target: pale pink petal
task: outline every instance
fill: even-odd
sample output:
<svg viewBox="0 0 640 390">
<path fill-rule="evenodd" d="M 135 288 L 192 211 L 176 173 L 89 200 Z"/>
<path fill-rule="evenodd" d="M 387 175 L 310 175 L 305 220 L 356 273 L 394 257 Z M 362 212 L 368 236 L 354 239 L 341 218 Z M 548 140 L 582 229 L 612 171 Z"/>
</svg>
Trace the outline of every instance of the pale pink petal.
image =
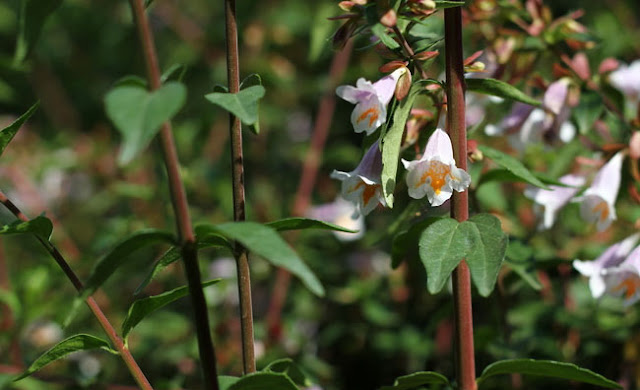
<svg viewBox="0 0 640 390">
<path fill-rule="evenodd" d="M 555 114 L 558 115 L 563 107 L 567 104 L 568 86 L 568 81 L 564 79 L 559 79 L 561 80 L 556 81 L 549 86 L 544 95 L 543 102 L 543 106 Z"/>
<path fill-rule="evenodd" d="M 612 206 L 613 206 L 617 197 L 620 186 L 621 178 L 621 172 L 623 160 L 623 153 L 619 152 L 602 167 L 595 177 L 591 186 L 585 193 L 585 195 L 589 195 L 593 194 L 599 196 Z"/>
<path fill-rule="evenodd" d="M 468 188 L 471 182 L 471 177 L 467 172 L 462 169 L 458 168 L 454 165 L 451 165 L 451 171 L 449 185 L 452 189 L 458 192 L 462 192 Z"/>
<path fill-rule="evenodd" d="M 448 165 L 456 162 L 453 157 L 452 143 L 447 133 L 442 130 L 442 129 L 437 128 L 428 140 L 425 150 L 425 154 L 428 158 L 432 158 L 438 156 L 440 161 Z"/>
<path fill-rule="evenodd" d="M 380 103 L 376 95 L 372 95 L 370 98 L 360 101 L 353 110 L 351 117 L 351 122 L 356 133 L 365 132 L 368 136 L 372 133 L 385 122 L 387 113 L 386 112 L 386 107 Z"/>
<path fill-rule="evenodd" d="M 373 88 L 374 88 L 381 103 L 386 106 L 390 101 L 394 94 L 399 77 L 406 72 L 406 68 L 402 67 L 393 72 L 392 74 L 383 77 L 373 84 Z"/>
<path fill-rule="evenodd" d="M 611 225 L 612 221 L 616 219 L 615 209 L 604 199 L 598 195 L 594 194 L 583 196 L 580 206 L 580 214 L 584 220 L 590 223 L 596 223 L 597 231 L 602 231 L 606 229 Z"/>
</svg>

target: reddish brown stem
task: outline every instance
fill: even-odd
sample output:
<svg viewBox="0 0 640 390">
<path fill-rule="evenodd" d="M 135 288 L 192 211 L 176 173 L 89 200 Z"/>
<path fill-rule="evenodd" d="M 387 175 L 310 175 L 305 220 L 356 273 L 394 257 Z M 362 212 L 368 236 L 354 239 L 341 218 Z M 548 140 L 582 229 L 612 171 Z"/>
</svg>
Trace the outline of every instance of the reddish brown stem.
<svg viewBox="0 0 640 390">
<path fill-rule="evenodd" d="M 115 348 L 119 353 L 138 385 L 145 390 L 153 390 L 151 385 L 126 346 L 106 317 L 94 299 L 90 296 L 85 301 L 105 332 Z M 72 283 L 79 293 L 85 288 L 82 283 L 59 251 L 50 241 L 37 237 L 39 241 L 53 258 L 63 271 L 67 277 Z M 20 210 L 1 190 L 0 193 L 0 202 L 15 216 L 21 221 L 28 222 L 29 218 L 24 214 Z"/>
<path fill-rule="evenodd" d="M 162 126 L 159 136 L 160 144 L 168 179 L 173 208 L 176 216 L 176 223 L 181 246 L 181 251 L 188 283 L 189 293 L 193 306 L 197 336 L 200 359 L 205 388 L 214 390 L 218 390 L 217 372 L 215 352 L 210 331 L 207 306 L 201 284 L 201 278 L 197 255 L 196 239 L 192 226 L 186 194 L 180 175 L 180 165 L 170 122 L 165 122 Z M 143 0 L 131 0 L 131 4 L 143 50 L 149 84 L 153 91 L 161 87 L 160 71 L 152 33 L 144 8 Z"/>
<path fill-rule="evenodd" d="M 462 33 L 461 7 L 445 9 L 445 39 L 447 102 L 448 106 L 447 117 L 449 134 L 452 140 L 454 157 L 458 167 L 467 170 L 467 147 L 465 113 L 465 84 L 463 68 Z M 476 390 L 472 309 L 470 275 L 467 263 L 463 259 L 452 275 L 455 317 L 455 333 L 456 373 L 459 390 Z M 465 221 L 469 218 L 468 201 L 468 191 L 454 192 L 451 211 L 452 217 L 459 221 Z"/>
</svg>

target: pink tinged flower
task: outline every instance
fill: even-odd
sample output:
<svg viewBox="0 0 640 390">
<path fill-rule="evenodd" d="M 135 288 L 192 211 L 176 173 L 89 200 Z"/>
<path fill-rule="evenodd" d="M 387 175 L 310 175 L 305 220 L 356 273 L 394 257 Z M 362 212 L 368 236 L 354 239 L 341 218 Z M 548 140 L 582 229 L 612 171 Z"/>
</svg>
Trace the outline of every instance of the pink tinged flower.
<svg viewBox="0 0 640 390">
<path fill-rule="evenodd" d="M 591 223 L 596 223 L 597 231 L 602 231 L 609 227 L 612 221 L 616 219 L 615 204 L 620 185 L 623 156 L 622 152 L 618 152 L 608 163 L 604 165 L 596 175 L 590 187 L 588 188 L 580 199 L 580 211 L 582 218 Z"/>
<path fill-rule="evenodd" d="M 337 95 L 343 99 L 353 104 L 356 104 L 351 116 L 351 122 L 356 133 L 364 132 L 368 135 L 372 133 L 386 121 L 387 111 L 387 105 L 393 96 L 398 80 L 407 70 L 404 66 L 390 74 L 373 83 L 363 78 L 358 79 L 355 87 L 351 86 L 339 86 L 336 90 Z"/>
<path fill-rule="evenodd" d="M 338 197 L 334 202 L 312 207 L 308 211 L 307 215 L 311 218 L 324 221 L 329 222 L 348 229 L 358 231 L 354 233 L 334 231 L 333 233 L 338 240 L 343 241 L 351 241 L 359 239 L 364 235 L 365 230 L 364 217 L 358 213 L 357 205 L 342 198 Z M 355 213 L 356 218 L 353 218 Z"/>
<path fill-rule="evenodd" d="M 624 299 L 624 305 L 628 306 L 634 303 L 640 299 L 640 247 L 636 247 L 619 266 L 611 268 L 607 268 L 603 270 L 603 276 L 605 291 L 613 295 L 623 295 Z"/>
<path fill-rule="evenodd" d="M 640 60 L 637 60 L 629 65 L 622 65 L 616 70 L 609 75 L 609 81 L 615 88 L 620 90 L 627 98 L 635 102 L 640 101 Z"/>
<path fill-rule="evenodd" d="M 382 161 L 382 155 L 377 140 L 369 149 L 364 156 L 362 160 L 355 170 L 350 172 L 345 172 L 334 170 L 331 175 L 331 177 L 342 181 L 341 194 L 343 198 L 353 203 L 358 207 L 354 214 L 354 218 L 361 214 L 366 215 L 372 211 L 378 204 L 386 205 L 382 191 L 381 183 Z"/>
<path fill-rule="evenodd" d="M 572 187 L 549 186 L 550 190 L 547 190 L 535 187 L 529 187 L 524 191 L 525 196 L 533 200 L 535 204 L 537 213 L 542 213 L 543 217 L 538 227 L 541 230 L 551 228 L 555 221 L 559 210 L 568 203 L 585 183 L 585 179 L 581 176 L 572 174 L 568 174 L 559 178 L 559 182 Z"/>
<path fill-rule="evenodd" d="M 471 179 L 468 173 L 456 167 L 450 138 L 442 129 L 436 129 L 427 142 L 424 154 L 419 160 L 409 161 L 402 159 L 402 163 L 408 171 L 406 178 L 409 194 L 413 199 L 421 199 L 426 195 L 430 204 L 435 207 L 441 205 L 451 197 L 453 190 L 461 192 L 470 186 Z"/>
<path fill-rule="evenodd" d="M 573 267 L 583 275 L 589 277 L 589 285 L 593 298 L 600 298 L 607 290 L 604 277 L 608 271 L 613 269 L 621 264 L 637 244 L 640 237 L 640 232 L 628 237 L 622 241 L 615 244 L 606 249 L 598 258 L 592 261 L 588 261 L 574 260 Z"/>
</svg>

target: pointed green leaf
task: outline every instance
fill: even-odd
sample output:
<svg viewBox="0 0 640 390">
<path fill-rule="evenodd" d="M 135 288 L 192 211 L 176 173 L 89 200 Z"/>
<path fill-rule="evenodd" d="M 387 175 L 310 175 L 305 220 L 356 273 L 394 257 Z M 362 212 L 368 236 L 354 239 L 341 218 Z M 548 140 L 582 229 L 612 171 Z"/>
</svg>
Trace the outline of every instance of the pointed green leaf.
<svg viewBox="0 0 640 390">
<path fill-rule="evenodd" d="M 242 90 L 235 94 L 231 93 L 225 93 L 215 92 L 205 95 L 206 99 L 228 111 L 240 119 L 245 125 L 255 125 L 258 121 L 258 102 L 265 94 L 265 90 L 263 86 L 259 85 L 253 85 Z"/>
<path fill-rule="evenodd" d="M 448 379 L 440 373 L 429 371 L 425 371 L 421 372 L 417 372 L 404 376 L 398 377 L 392 386 L 383 386 L 378 390 L 415 390 L 420 389 L 427 385 L 450 385 Z"/>
<path fill-rule="evenodd" d="M 155 229 L 146 229 L 135 234 L 120 243 L 109 253 L 104 257 L 95 265 L 83 290 L 80 297 L 83 300 L 92 294 L 98 288 L 122 265 L 128 260 L 132 261 L 139 260 L 131 256 L 134 252 L 144 247 L 160 243 L 165 243 L 174 244 L 176 240 L 172 234 L 168 232 Z"/>
<path fill-rule="evenodd" d="M 228 390 L 230 386 L 234 384 L 240 380 L 240 378 L 239 377 L 229 376 L 220 375 L 219 377 L 218 375 L 218 381 L 219 389 L 222 390 Z"/>
<path fill-rule="evenodd" d="M 508 241 L 508 236 L 502 231 L 500 220 L 491 214 L 476 214 L 468 220 L 476 230 L 478 238 L 471 252 L 466 259 L 472 279 L 480 294 L 485 297 L 489 296 L 493 289 L 504 258 Z"/>
<path fill-rule="evenodd" d="M 298 388 L 293 381 L 284 374 L 269 372 L 258 372 L 243 376 L 239 380 L 232 384 L 226 389 L 230 390 L 298 390 Z"/>
<path fill-rule="evenodd" d="M 427 286 L 430 293 L 434 294 L 438 292 L 443 288 L 452 272 L 457 266 L 462 259 L 467 257 L 472 251 L 475 244 L 478 240 L 477 233 L 470 223 L 460 223 L 453 219 L 449 218 L 444 218 L 429 225 L 423 232 L 420 239 L 419 248 L 419 252 L 420 258 L 424 265 L 427 273 Z"/>
<path fill-rule="evenodd" d="M 44 240 L 48 241 L 51 235 L 53 228 L 52 222 L 47 218 L 42 215 L 25 222 L 18 220 L 8 225 L 4 225 L 0 230 L 0 235 L 18 234 L 31 233 Z"/>
<path fill-rule="evenodd" d="M 21 127 L 33 114 L 39 106 L 39 102 L 34 103 L 27 111 L 12 123 L 8 126 L 0 130 L 0 157 L 7 146 Z"/>
<path fill-rule="evenodd" d="M 21 0 L 21 6 L 19 20 L 18 32 L 16 46 L 14 57 L 14 64 L 18 65 L 23 62 L 30 53 L 35 45 L 40 35 L 42 28 L 50 14 L 54 12 L 62 3 L 62 0 L 49 0 L 45 1 L 33 0 Z"/>
<path fill-rule="evenodd" d="M 201 225 L 196 227 L 196 233 L 199 240 L 206 237 L 211 234 L 218 234 L 239 242 L 252 252 L 264 258 L 276 266 L 284 268 L 301 279 L 306 286 L 315 294 L 319 296 L 324 296 L 324 288 L 313 272 L 309 268 L 297 255 L 293 250 L 277 233 L 273 228 L 254 222 L 234 222 L 216 225 Z"/>
<path fill-rule="evenodd" d="M 515 158 L 495 149 L 480 144 L 479 148 L 482 153 L 497 164 L 506 169 L 526 182 L 540 188 L 548 189 L 550 188 L 535 176 L 519 161 Z"/>
<path fill-rule="evenodd" d="M 309 229 L 317 229 L 338 231 L 352 233 L 357 233 L 357 231 L 352 230 L 330 223 L 312 219 L 297 217 L 292 217 L 266 223 L 265 225 L 270 227 L 278 231 L 298 230 Z"/>
<path fill-rule="evenodd" d="M 288 358 L 282 358 L 274 361 L 268 364 L 263 370 L 263 372 L 269 372 L 280 373 L 285 375 L 289 378 L 297 385 L 301 387 L 306 388 L 310 387 L 312 384 L 298 366 L 294 363 L 292 359 Z"/>
<path fill-rule="evenodd" d="M 163 123 L 171 119 L 180 109 L 184 105 L 186 98 L 186 88 L 180 82 L 170 82 L 151 92 L 137 85 L 124 85 L 116 87 L 107 93 L 105 97 L 105 106 L 107 114 L 123 136 L 122 145 L 118 159 L 119 164 L 123 165 L 128 163 L 144 150 L 153 138 L 159 131 Z"/>
<path fill-rule="evenodd" d="M 535 261 L 532 257 L 534 251 L 532 248 L 519 241 L 514 241 L 509 243 L 507 248 L 505 264 L 523 279 L 532 288 L 537 291 L 541 290 L 543 286 L 540 281 L 536 272 Z"/>
<path fill-rule="evenodd" d="M 386 27 L 380 23 L 376 23 L 376 24 L 372 26 L 371 30 L 374 35 L 379 38 L 384 45 L 390 49 L 397 49 L 401 47 L 392 37 L 387 34 Z"/>
<path fill-rule="evenodd" d="M 149 314 L 189 294 L 188 286 L 183 286 L 157 295 L 151 296 L 137 300 L 130 306 L 128 313 L 122 325 L 122 338 L 126 340 L 131 330 Z M 207 287 L 219 282 L 222 279 L 215 279 L 202 283 L 202 288 Z"/>
<path fill-rule="evenodd" d="M 393 207 L 394 198 L 393 193 L 395 188 L 398 164 L 402 139 L 409 114 L 418 93 L 422 88 L 418 85 L 414 83 L 409 93 L 400 103 L 394 112 L 393 117 L 393 121 L 382 139 L 382 157 L 383 169 L 381 175 L 383 193 L 388 207 Z"/>
<path fill-rule="evenodd" d="M 152 269 L 148 274 L 144 281 L 138 286 L 133 295 L 139 295 L 145 287 L 163 270 L 171 264 L 181 258 L 180 248 L 175 246 L 167 250 L 163 255 L 154 265 Z M 199 250 L 200 249 L 210 247 L 219 247 L 228 248 L 229 250 L 233 250 L 233 248 L 229 242 L 223 237 L 218 235 L 210 235 L 204 240 L 199 240 L 197 244 Z"/>
<path fill-rule="evenodd" d="M 511 360 L 505 360 L 496 362 L 486 367 L 480 377 L 477 381 L 478 385 L 489 377 L 497 375 L 517 373 L 527 375 L 542 376 L 542 377 L 563 379 L 587 383 L 607 388 L 623 389 L 621 385 L 602 376 L 592 371 L 577 366 L 573 364 L 547 360 L 521 359 L 515 359 Z"/>
<path fill-rule="evenodd" d="M 417 246 L 422 233 L 426 228 L 434 222 L 438 221 L 441 218 L 431 217 L 422 221 L 412 224 L 409 229 L 401 232 L 394 236 L 392 242 L 392 249 L 391 253 L 392 261 L 392 268 L 395 269 L 400 265 L 409 249 Z"/>
<path fill-rule="evenodd" d="M 482 79 L 478 78 L 467 78 L 465 81 L 468 91 L 471 91 L 484 94 L 496 96 L 503 98 L 517 101 L 537 107 L 541 107 L 541 103 L 525 94 L 515 87 L 507 83 L 495 79 L 487 78 Z"/>
<path fill-rule="evenodd" d="M 101 348 L 113 353 L 117 353 L 110 348 L 110 344 L 105 340 L 86 334 L 79 334 L 63 340 L 47 351 L 32 363 L 27 369 L 27 370 L 14 379 L 15 382 L 30 375 L 47 365 L 74 352 Z"/>
</svg>

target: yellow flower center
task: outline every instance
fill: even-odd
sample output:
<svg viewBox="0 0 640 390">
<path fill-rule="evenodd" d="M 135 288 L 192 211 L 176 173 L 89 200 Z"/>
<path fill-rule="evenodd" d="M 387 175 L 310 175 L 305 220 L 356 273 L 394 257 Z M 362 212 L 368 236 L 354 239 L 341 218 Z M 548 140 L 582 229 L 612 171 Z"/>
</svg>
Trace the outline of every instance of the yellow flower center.
<svg viewBox="0 0 640 390">
<path fill-rule="evenodd" d="M 598 216 L 599 221 L 604 221 L 608 218 L 609 214 L 609 209 L 608 204 L 604 201 L 600 201 L 594 208 L 593 206 L 592 212 L 595 213 L 599 214 L 599 218 Z"/>
<path fill-rule="evenodd" d="M 446 181 L 445 179 L 447 175 L 450 175 L 451 171 L 450 166 L 443 163 L 439 161 L 433 160 L 429 162 L 429 166 L 427 170 L 423 173 L 415 187 L 416 189 L 422 185 L 426 184 L 428 178 L 430 181 L 429 185 L 430 185 L 434 191 L 436 195 L 440 194 L 441 188 L 445 185 Z"/>
<path fill-rule="evenodd" d="M 373 125 L 378 118 L 379 116 L 379 112 L 377 107 L 372 107 L 362 112 L 362 114 L 357 118 L 356 122 L 359 123 L 364 120 L 369 116 L 370 116 L 369 121 L 369 126 L 373 126 Z"/>
<path fill-rule="evenodd" d="M 625 298 L 628 299 L 632 298 L 640 287 L 640 277 L 634 275 L 631 276 L 626 278 L 616 286 L 613 289 L 614 292 L 619 292 L 617 291 L 625 290 Z"/>
</svg>

